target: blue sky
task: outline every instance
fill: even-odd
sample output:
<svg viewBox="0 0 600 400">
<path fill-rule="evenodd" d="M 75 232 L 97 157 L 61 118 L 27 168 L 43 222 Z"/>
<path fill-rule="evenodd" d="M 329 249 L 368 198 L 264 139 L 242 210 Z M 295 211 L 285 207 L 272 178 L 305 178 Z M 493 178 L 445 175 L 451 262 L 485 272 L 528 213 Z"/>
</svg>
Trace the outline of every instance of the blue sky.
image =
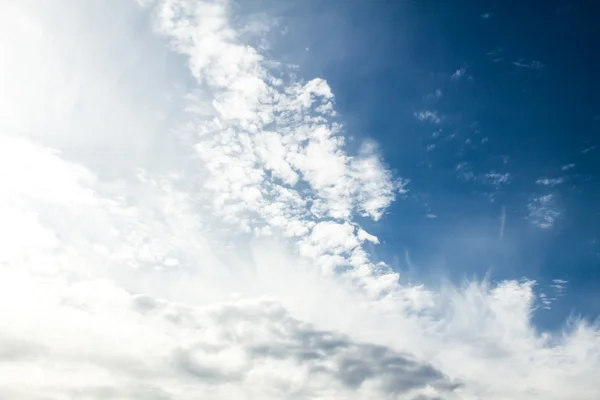
<svg viewBox="0 0 600 400">
<path fill-rule="evenodd" d="M 358 1 L 107 0 L 102 2 L 20 0 L 0 3 L 0 239 L 0 399 L 214 399 L 551 400 L 598 399 L 600 358 L 598 243 L 598 83 L 596 79 L 598 38 L 593 9 L 574 4 L 482 2 Z"/>
<path fill-rule="evenodd" d="M 374 137 L 380 144 L 387 164 L 401 176 L 410 179 L 410 193 L 391 207 L 387 218 L 372 228 L 385 242 L 384 257 L 395 256 L 399 270 L 418 279 L 436 279 L 441 274 L 454 281 L 489 274 L 490 279 L 535 279 L 553 298 L 552 280 L 559 279 L 570 282 L 550 314 L 541 310 L 536 319 L 542 328 L 555 329 L 571 312 L 594 320 L 599 312 L 597 295 L 600 282 L 599 211 L 596 203 L 599 195 L 597 146 L 600 129 L 597 70 L 600 60 L 593 49 L 600 41 L 592 7 L 579 4 L 548 3 L 462 2 L 445 5 L 426 1 L 402 2 L 351 2 L 331 1 L 291 6 L 283 20 L 292 27 L 290 41 L 306 46 L 306 53 L 289 55 L 312 71 L 325 77 L 337 95 L 336 103 L 351 135 Z M 548 209 L 532 199 L 551 194 L 552 205 Z M 542 228 L 538 225 L 552 212 L 557 212 L 551 227 Z M 503 240 L 498 239 L 503 207 L 506 216 Z M 506 183 L 484 176 L 488 174 L 506 175 Z M 421 121 L 416 115 L 430 111 L 430 118 Z M 559 184 L 549 181 L 544 185 L 543 178 L 563 180 Z M 406 253 L 415 267 L 408 266 Z"/>
</svg>

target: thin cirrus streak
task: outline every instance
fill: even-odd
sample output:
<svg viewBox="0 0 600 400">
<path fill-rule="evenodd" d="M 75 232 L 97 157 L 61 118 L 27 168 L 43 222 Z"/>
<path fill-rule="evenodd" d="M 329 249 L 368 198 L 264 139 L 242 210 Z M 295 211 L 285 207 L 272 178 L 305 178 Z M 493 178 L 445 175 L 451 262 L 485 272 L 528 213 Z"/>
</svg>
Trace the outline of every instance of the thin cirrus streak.
<svg viewBox="0 0 600 400">
<path fill-rule="evenodd" d="M 600 388 L 594 377 L 600 363 L 598 329 L 575 320 L 563 335 L 539 334 L 530 322 L 536 300 L 533 282 L 470 282 L 461 287 L 434 288 L 398 283 L 398 275 L 384 264 L 373 264 L 365 244 L 379 241 L 357 223 L 358 216 L 379 220 L 405 183 L 388 172 L 374 142 L 366 141 L 355 155 L 345 150 L 343 131 L 335 111 L 334 96 L 325 79 L 296 79 L 285 66 L 265 56 L 255 44 L 270 27 L 225 1 L 147 0 L 141 5 L 113 1 L 97 4 L 58 0 L 41 4 L 34 1 L 1 4 L 2 28 L 21 40 L 1 39 L 2 131 L 0 138 L 0 214 L 2 218 L 0 261 L 0 370 L 0 397 L 14 399 L 70 398 L 226 399 L 481 399 L 594 399 Z"/>
<path fill-rule="evenodd" d="M 504 236 L 504 232 L 506 220 L 506 207 L 504 206 L 502 206 L 501 211 L 500 221 L 499 240 L 502 240 Z"/>
</svg>

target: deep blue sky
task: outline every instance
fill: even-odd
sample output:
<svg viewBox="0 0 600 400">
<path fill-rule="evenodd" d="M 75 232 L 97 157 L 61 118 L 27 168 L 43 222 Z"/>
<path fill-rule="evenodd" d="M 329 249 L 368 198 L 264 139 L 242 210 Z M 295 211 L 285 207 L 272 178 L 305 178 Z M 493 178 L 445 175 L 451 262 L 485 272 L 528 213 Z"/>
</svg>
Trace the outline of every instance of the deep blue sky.
<svg viewBox="0 0 600 400">
<path fill-rule="evenodd" d="M 331 84 L 349 136 L 375 138 L 381 145 L 385 160 L 398 175 L 411 180 L 407 197 L 396 202 L 384 220 L 368 227 L 386 243 L 375 250 L 409 279 L 430 280 L 439 275 L 455 281 L 488 273 L 492 279 L 535 279 L 550 298 L 557 294 L 551 279 L 568 280 L 565 291 L 552 306 L 552 312 L 540 311 L 535 320 L 543 328 L 553 329 L 572 312 L 593 319 L 600 313 L 600 78 L 600 24 L 597 16 L 600 10 L 590 2 L 520 1 L 395 1 L 325 0 L 300 2 L 282 1 L 276 11 L 289 29 L 284 41 L 286 48 L 309 49 L 301 54 L 274 47 L 273 51 L 287 56 L 287 61 L 301 64 L 307 76 L 322 76 Z M 549 209 L 538 211 L 537 217 L 529 206 L 536 197 L 553 195 Z M 553 211 L 559 212 L 551 228 L 538 227 L 539 217 Z M 414 114 L 425 110 L 437 113 L 441 122 L 421 121 Z M 562 178 L 564 183 L 551 187 L 535 183 L 542 178 Z M 510 174 L 509 184 L 495 184 L 489 174 Z M 499 240 L 500 218 L 504 206 L 507 214 L 503 239 Z M 461 77 L 451 75 L 462 69 Z"/>
</svg>

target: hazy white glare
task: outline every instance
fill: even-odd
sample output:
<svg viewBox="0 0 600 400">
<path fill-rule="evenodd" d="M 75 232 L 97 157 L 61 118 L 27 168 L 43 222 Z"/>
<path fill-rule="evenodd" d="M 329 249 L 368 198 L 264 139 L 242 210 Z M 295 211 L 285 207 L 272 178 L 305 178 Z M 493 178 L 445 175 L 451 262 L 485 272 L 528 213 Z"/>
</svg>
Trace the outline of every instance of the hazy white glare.
<svg viewBox="0 0 600 400">
<path fill-rule="evenodd" d="M 2 1 L 0 20 L 0 51 L 2 55 L 0 62 L 0 121 L 3 132 L 30 136 L 41 143 L 60 149 L 68 157 L 95 168 L 98 174 L 115 177 L 135 167 L 156 168 L 166 163 L 164 154 L 172 143 L 164 138 L 175 120 L 180 119 L 181 99 L 186 82 L 185 71 L 178 58 L 168 53 L 165 44 L 152 35 L 146 15 L 142 14 L 134 3 L 111 0 L 99 2 L 84 2 L 72 0 L 57 0 L 41 1 L 25 0 L 17 2 Z"/>
</svg>

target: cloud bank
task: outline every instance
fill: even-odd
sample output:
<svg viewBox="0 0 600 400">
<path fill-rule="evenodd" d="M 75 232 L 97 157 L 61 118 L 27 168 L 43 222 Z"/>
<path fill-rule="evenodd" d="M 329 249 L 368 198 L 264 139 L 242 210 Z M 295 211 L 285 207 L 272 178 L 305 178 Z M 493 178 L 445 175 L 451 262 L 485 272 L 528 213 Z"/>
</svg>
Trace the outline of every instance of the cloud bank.
<svg viewBox="0 0 600 400">
<path fill-rule="evenodd" d="M 56 0 L 2 3 L 1 78 L 0 187 L 0 311 L 0 396 L 12 399 L 197 399 L 474 399 L 596 399 L 600 389 L 595 375 L 600 365 L 600 334 L 597 327 L 573 319 L 560 334 L 537 333 L 530 316 L 540 304 L 532 281 L 470 282 L 460 287 L 431 288 L 406 284 L 385 264 L 372 262 L 367 245 L 379 242 L 358 223 L 364 218 L 379 220 L 406 184 L 387 169 L 374 142 L 367 141 L 353 154 L 345 145 L 343 122 L 335 111 L 335 97 L 325 79 L 299 77 L 296 69 L 267 56 L 262 43 L 271 26 L 260 16 L 243 14 L 243 7 L 226 1 L 161 0 L 125 3 L 117 0 L 97 3 Z"/>
</svg>

